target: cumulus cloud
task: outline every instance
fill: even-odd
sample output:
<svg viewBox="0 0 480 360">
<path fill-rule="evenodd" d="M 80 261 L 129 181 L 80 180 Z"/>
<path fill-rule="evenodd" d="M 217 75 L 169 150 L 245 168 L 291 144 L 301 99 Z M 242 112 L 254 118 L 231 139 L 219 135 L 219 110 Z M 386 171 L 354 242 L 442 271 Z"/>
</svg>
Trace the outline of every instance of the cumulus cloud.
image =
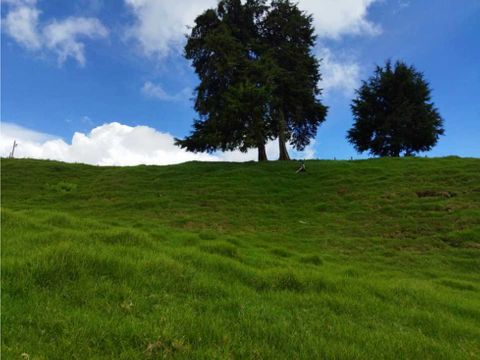
<svg viewBox="0 0 480 360">
<path fill-rule="evenodd" d="M 80 42 L 78 38 L 88 38 L 93 39 L 104 38 L 108 35 L 108 31 L 99 20 L 95 18 L 71 17 L 64 20 L 53 22 L 44 27 L 43 31 L 44 45 L 57 53 L 59 63 L 64 63 L 68 57 L 72 57 L 81 65 L 85 65 L 84 43 Z"/>
<path fill-rule="evenodd" d="M 354 34 L 358 35 L 363 34 L 373 35 L 377 34 L 381 31 L 379 26 L 371 22 L 367 18 L 367 13 L 370 6 L 375 2 L 380 0 L 299 0 L 299 5 L 300 9 L 304 10 L 308 13 L 313 14 L 315 28 L 318 35 L 323 38 L 330 38 L 337 39 L 343 35 Z"/>
<path fill-rule="evenodd" d="M 189 161 L 233 161 L 238 162 L 256 160 L 257 152 L 253 149 L 246 153 L 242 153 L 238 151 L 210 154 L 190 153 L 174 145 L 174 138 L 171 134 L 160 132 L 148 126 L 129 126 L 114 122 L 99 126 L 86 133 L 76 132 L 69 144 L 60 138 L 30 130 L 10 123 L 2 122 L 0 136 L 0 154 L 4 157 L 8 155 L 15 139 L 19 144 L 15 152 L 15 158 L 26 158 L 49 159 L 70 162 L 78 162 L 96 165 L 116 165 L 120 166 L 144 164 L 161 165 L 174 164 Z M 276 142 L 269 142 L 267 146 L 267 153 L 270 159 L 276 159 L 278 155 L 278 146 Z M 308 147 L 304 153 L 293 152 L 292 155 L 301 158 L 313 158 L 314 154 L 313 147 Z"/>
<path fill-rule="evenodd" d="M 161 58 L 165 57 L 182 46 L 188 26 L 192 26 L 196 17 L 203 11 L 216 5 L 216 0 L 184 0 L 180 1 L 160 0 L 123 0 L 132 13 L 135 19 L 127 31 L 127 37 L 136 39 L 144 54 Z M 314 24 L 318 35 L 322 38 L 328 38 L 339 39 L 342 35 L 353 34 L 376 34 L 380 31 L 379 27 L 367 19 L 368 8 L 377 0 L 298 0 L 299 7 L 314 16 Z"/>
<path fill-rule="evenodd" d="M 191 26 L 198 15 L 207 8 L 215 6 L 217 0 L 183 0 L 179 1 L 163 0 L 124 0 L 127 7 L 131 10 L 134 17 L 134 21 L 127 31 L 127 37 L 135 39 L 138 43 L 143 53 L 149 56 L 155 56 L 161 58 L 165 57 L 180 47 L 184 40 L 184 36 L 187 32 L 187 26 Z"/>
<path fill-rule="evenodd" d="M 188 87 L 177 93 L 172 95 L 168 93 L 163 89 L 161 85 L 155 84 L 149 81 L 144 83 L 142 89 L 142 93 L 147 96 L 158 100 L 165 101 L 179 101 L 188 100 L 192 94 L 192 90 Z"/>
<path fill-rule="evenodd" d="M 339 91 L 346 96 L 351 96 L 360 83 L 360 66 L 355 62 L 348 59 L 340 59 L 336 56 L 327 48 L 321 48 L 318 53 L 318 57 L 322 59 L 321 67 L 322 75 L 322 79 L 320 86 L 324 89 L 326 94 L 330 93 L 332 91 Z"/>
<path fill-rule="evenodd" d="M 41 47 L 41 40 L 38 31 L 38 19 L 40 14 L 39 10 L 27 3 L 19 2 L 14 4 L 10 2 L 14 8 L 10 11 L 2 21 L 2 26 L 9 35 L 16 41 L 23 46 L 29 49 L 37 49 Z"/>
<path fill-rule="evenodd" d="M 40 143 L 55 139 L 55 137 L 51 135 L 22 127 L 12 123 L 2 122 L 0 123 L 1 149 L 1 156 L 4 156 L 6 152 L 5 149 L 9 150 L 14 140 L 22 139 L 26 139 L 30 142 L 36 143 Z"/>
<path fill-rule="evenodd" d="M 38 9 L 36 0 L 6 0 L 5 2 L 9 7 L 7 14 L 2 20 L 2 26 L 5 32 L 14 40 L 27 49 L 32 51 L 49 50 L 54 52 L 57 56 L 59 64 L 62 64 L 70 57 L 76 60 L 82 67 L 85 63 L 85 45 L 80 39 L 88 38 L 92 39 L 105 38 L 108 34 L 108 30 L 97 18 L 71 17 L 60 21 L 54 20 L 48 24 L 43 26 L 39 22 L 39 17 L 41 13 Z"/>
</svg>

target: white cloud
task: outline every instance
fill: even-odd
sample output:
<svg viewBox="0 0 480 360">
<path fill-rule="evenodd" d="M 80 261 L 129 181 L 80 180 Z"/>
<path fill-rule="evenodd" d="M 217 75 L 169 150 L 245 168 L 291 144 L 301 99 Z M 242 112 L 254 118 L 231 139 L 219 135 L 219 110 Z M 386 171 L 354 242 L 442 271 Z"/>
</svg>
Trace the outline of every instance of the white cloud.
<svg viewBox="0 0 480 360">
<path fill-rule="evenodd" d="M 244 154 L 238 151 L 212 154 L 196 154 L 187 152 L 174 145 L 174 137 L 167 133 L 163 133 L 146 126 L 128 126 L 115 122 L 96 127 L 88 133 L 75 132 L 70 144 L 60 138 L 26 129 L 10 123 L 2 122 L 0 136 L 0 156 L 9 156 L 12 144 L 15 139 L 19 144 L 15 152 L 15 157 L 22 158 L 52 159 L 68 162 L 78 162 L 97 165 L 122 165 L 152 164 L 161 165 L 172 164 L 195 160 L 200 161 L 248 161 L 257 159 L 257 153 L 255 148 Z M 279 156 L 277 142 L 271 142 L 267 144 L 268 159 L 275 159 Z M 312 158 L 314 154 L 313 147 L 309 147 L 304 153 L 291 153 L 300 158 Z"/>
<path fill-rule="evenodd" d="M 188 87 L 177 93 L 172 95 L 166 92 L 160 85 L 148 81 L 144 83 L 142 89 L 142 93 L 149 97 L 157 99 L 163 101 L 179 101 L 188 100 L 192 94 L 192 90 Z"/>
<path fill-rule="evenodd" d="M 364 34 L 373 35 L 377 34 L 381 31 L 379 26 L 367 20 L 368 9 L 374 3 L 380 0 L 299 0 L 299 5 L 300 9 L 304 10 L 308 13 L 313 14 L 314 20 L 314 25 L 317 33 L 320 37 L 337 39 L 344 35 L 353 34 L 357 35 Z"/>
<path fill-rule="evenodd" d="M 318 57 L 322 59 L 321 67 L 322 79 L 319 86 L 324 89 L 326 94 L 327 94 L 334 90 L 342 92 L 346 96 L 351 96 L 360 83 L 360 67 L 356 62 L 349 60 L 343 60 L 333 55 L 331 51 L 327 48 L 321 48 L 318 53 Z"/>
<path fill-rule="evenodd" d="M 19 2 L 11 5 L 15 7 L 2 20 L 2 26 L 11 37 L 20 44 L 28 49 L 34 50 L 41 47 L 41 40 L 37 29 L 40 12 L 34 7 L 27 3 Z"/>
<path fill-rule="evenodd" d="M 171 0 L 124 0 L 129 9 L 132 11 L 135 19 L 133 24 L 127 31 L 127 37 L 136 39 L 143 53 L 148 56 L 155 56 L 161 58 L 165 57 L 183 45 L 184 36 L 187 32 L 187 26 L 191 26 L 198 15 L 207 8 L 215 6 L 217 0 L 183 0 L 179 1 Z"/>
<path fill-rule="evenodd" d="M 93 39 L 100 38 L 104 38 L 108 35 L 108 31 L 99 20 L 95 18 L 71 17 L 61 21 L 54 21 L 43 28 L 43 35 L 45 46 L 57 53 L 59 64 L 64 63 L 68 57 L 72 57 L 81 65 L 85 65 L 84 44 L 78 40 L 80 37 Z"/>
<path fill-rule="evenodd" d="M 6 152 L 3 150 L 10 147 L 15 139 L 18 141 L 18 139 L 26 139 L 30 142 L 37 143 L 45 142 L 49 140 L 55 139 L 55 137 L 51 135 L 22 127 L 12 123 L 2 122 L 0 123 L 1 149 L 1 156 L 4 156 Z"/>
<path fill-rule="evenodd" d="M 188 31 L 188 26 L 192 26 L 196 17 L 208 8 L 216 6 L 216 0 L 183 0 L 179 1 L 165 0 L 124 0 L 127 6 L 133 13 L 134 21 L 127 31 L 127 37 L 136 39 L 144 55 L 164 58 L 174 51 L 182 48 L 184 41 L 184 36 Z M 367 20 L 368 9 L 376 0 L 299 0 L 299 8 L 314 15 L 314 24 L 318 35 L 322 38 L 328 38 L 339 39 L 342 35 L 353 34 L 376 34 L 381 30 L 378 26 Z"/>
<path fill-rule="evenodd" d="M 45 49 L 53 51 L 57 56 L 59 64 L 62 64 L 70 57 L 76 60 L 82 67 L 85 63 L 85 44 L 79 40 L 82 38 L 90 38 L 92 39 L 103 38 L 108 35 L 108 31 L 102 23 L 96 18 L 74 17 L 70 17 L 61 21 L 54 20 L 48 24 L 42 27 L 39 23 L 39 17 L 41 12 L 38 10 L 36 0 L 7 0 L 4 2 L 10 6 L 6 16 L 2 20 L 2 26 L 6 33 L 21 45 L 29 50 L 38 51 Z"/>
</svg>

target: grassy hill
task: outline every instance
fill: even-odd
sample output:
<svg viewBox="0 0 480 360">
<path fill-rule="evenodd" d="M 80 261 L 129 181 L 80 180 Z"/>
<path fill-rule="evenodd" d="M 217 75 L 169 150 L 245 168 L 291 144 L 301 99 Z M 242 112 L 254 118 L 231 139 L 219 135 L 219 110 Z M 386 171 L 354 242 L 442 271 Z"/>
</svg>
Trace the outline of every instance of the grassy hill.
<svg viewBox="0 0 480 360">
<path fill-rule="evenodd" d="M 454 158 L 432 159 L 410 158 L 357 161 L 309 161 L 306 174 L 295 174 L 298 163 L 190 163 L 174 166 L 100 167 L 44 161 L 2 159 L 2 300 L 2 358 L 50 359 L 146 359 L 150 358 L 251 359 L 374 359 L 480 359 L 480 160 Z"/>
</svg>

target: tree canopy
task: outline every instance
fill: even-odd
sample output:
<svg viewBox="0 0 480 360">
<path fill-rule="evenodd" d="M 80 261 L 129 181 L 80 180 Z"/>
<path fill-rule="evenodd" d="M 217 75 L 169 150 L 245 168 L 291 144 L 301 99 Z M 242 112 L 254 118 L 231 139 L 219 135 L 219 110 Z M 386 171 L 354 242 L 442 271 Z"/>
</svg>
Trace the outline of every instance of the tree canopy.
<svg viewBox="0 0 480 360">
<path fill-rule="evenodd" d="M 195 24 L 187 38 L 185 57 L 190 60 L 200 80 L 195 92 L 195 109 L 200 117 L 194 121 L 192 133 L 184 139 L 176 139 L 177 145 L 195 152 L 239 149 L 244 152 L 251 148 L 258 148 L 260 160 L 266 160 L 265 144 L 268 140 L 279 138 L 280 159 L 289 159 L 285 142 L 289 142 L 297 149 L 302 150 L 316 133 L 318 125 L 325 120 L 326 109 L 317 98 L 321 93 L 317 84 L 320 79 L 319 64 L 311 52 L 315 39 L 311 16 L 307 16 L 288 0 L 275 0 L 268 7 L 265 0 L 224 0 L 219 2 L 217 8 L 207 10 L 195 19 Z"/>
<path fill-rule="evenodd" d="M 327 109 L 317 98 L 321 93 L 318 84 L 321 79 L 318 60 L 310 53 L 315 44 L 314 28 L 312 24 L 312 16 L 306 15 L 294 4 L 289 1 L 281 0 L 273 0 L 267 15 L 261 25 L 262 29 L 264 51 L 263 56 L 268 59 L 269 69 L 269 77 L 272 93 L 270 110 L 274 128 L 279 141 L 280 160 L 289 160 L 285 142 L 289 142 L 297 149 L 302 150 L 316 134 L 318 126 L 325 120 Z"/>
<path fill-rule="evenodd" d="M 248 96 L 248 90 L 252 90 L 251 79 L 257 67 L 254 45 L 256 12 L 261 10 L 261 3 L 249 1 L 244 5 L 238 0 L 219 1 L 217 9 L 209 9 L 197 18 L 185 47 L 185 57 L 190 60 L 201 81 L 196 90 L 195 109 L 201 117 L 194 122 L 194 130 L 190 136 L 183 140 L 177 140 L 177 144 L 191 151 L 199 151 L 232 150 L 239 147 L 244 152 L 254 144 L 260 148 L 268 135 L 263 120 L 258 118 L 259 114 L 263 116 L 263 110 L 259 108 L 254 96 Z M 258 98 L 263 96 L 264 91 L 253 89 Z M 243 110 L 248 107 L 252 111 L 248 113 Z"/>
<path fill-rule="evenodd" d="M 439 136 L 444 134 L 443 121 L 431 98 L 431 91 L 428 83 L 422 74 L 413 67 L 399 61 L 392 65 L 391 61 L 387 61 L 384 67 L 377 66 L 373 76 L 363 83 L 357 91 L 357 96 L 353 101 L 351 107 L 354 118 L 354 125 L 348 132 L 347 138 L 354 146 L 357 151 L 362 152 L 368 151 L 372 154 L 378 156 L 390 156 L 397 157 L 403 154 L 407 156 L 413 155 L 418 152 L 428 151 L 437 143 Z"/>
</svg>

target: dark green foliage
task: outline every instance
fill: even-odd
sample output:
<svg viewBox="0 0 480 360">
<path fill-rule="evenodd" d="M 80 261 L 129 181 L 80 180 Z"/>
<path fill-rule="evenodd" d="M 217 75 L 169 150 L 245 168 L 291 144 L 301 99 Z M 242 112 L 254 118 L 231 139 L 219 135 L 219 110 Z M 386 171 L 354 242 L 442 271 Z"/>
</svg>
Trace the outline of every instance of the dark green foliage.
<svg viewBox="0 0 480 360">
<path fill-rule="evenodd" d="M 191 61 L 201 82 L 196 89 L 195 109 L 201 117 L 194 121 L 192 133 L 183 140 L 177 139 L 176 144 L 190 151 L 240 150 L 245 151 L 255 147 L 259 149 L 259 160 L 266 160 L 265 142 L 278 136 L 280 147 L 280 159 L 289 159 L 285 144 L 289 142 L 296 148 L 302 151 L 315 135 L 319 124 L 325 120 L 326 109 L 317 98 L 321 94 L 317 84 L 320 79 L 319 63 L 311 53 L 315 40 L 312 18 L 301 12 L 296 5 L 284 0 L 273 2 L 269 8 L 264 0 L 250 0 L 243 3 L 239 0 L 225 0 L 219 2 L 216 9 L 209 9 L 197 18 L 185 48 L 185 57 Z"/>
<path fill-rule="evenodd" d="M 196 72 L 200 79 L 200 83 L 196 89 L 195 109 L 201 117 L 193 123 L 194 130 L 191 135 L 182 140 L 177 139 L 176 144 L 190 151 L 199 151 L 232 150 L 238 148 L 243 152 L 253 147 L 259 148 L 259 160 L 267 160 L 264 148 L 266 141 L 272 136 L 265 118 L 267 116 L 268 92 L 262 81 L 263 74 L 259 56 L 258 33 L 258 21 L 264 10 L 264 0 L 249 0 L 243 6 L 240 0 L 225 0 L 219 2 L 216 9 L 209 9 L 197 18 L 184 50 L 186 58 L 191 60 Z"/>
<path fill-rule="evenodd" d="M 264 51 L 262 55 L 269 65 L 267 69 L 272 91 L 272 100 L 270 108 L 273 125 L 279 140 L 280 160 L 289 160 L 288 152 L 285 145 L 289 142 L 298 150 L 303 150 L 316 134 L 318 126 L 325 120 L 327 109 L 317 98 L 321 93 L 318 84 L 321 79 L 319 68 L 319 62 L 311 52 L 316 40 L 312 23 L 312 16 L 306 14 L 299 10 L 298 6 L 288 0 L 276 0 L 271 3 L 269 11 L 261 25 L 262 31 Z"/>
<path fill-rule="evenodd" d="M 441 116 L 431 100 L 429 84 L 424 80 L 423 74 L 402 62 L 398 62 L 393 66 L 389 60 L 384 67 L 377 67 L 373 76 L 361 86 L 351 106 L 355 121 L 354 125 L 349 131 L 347 137 L 359 152 L 368 151 L 375 156 L 392 156 L 397 157 L 403 154 L 410 156 L 418 152 L 428 151 L 437 143 L 439 136 L 444 134 L 443 123 Z"/>
</svg>

